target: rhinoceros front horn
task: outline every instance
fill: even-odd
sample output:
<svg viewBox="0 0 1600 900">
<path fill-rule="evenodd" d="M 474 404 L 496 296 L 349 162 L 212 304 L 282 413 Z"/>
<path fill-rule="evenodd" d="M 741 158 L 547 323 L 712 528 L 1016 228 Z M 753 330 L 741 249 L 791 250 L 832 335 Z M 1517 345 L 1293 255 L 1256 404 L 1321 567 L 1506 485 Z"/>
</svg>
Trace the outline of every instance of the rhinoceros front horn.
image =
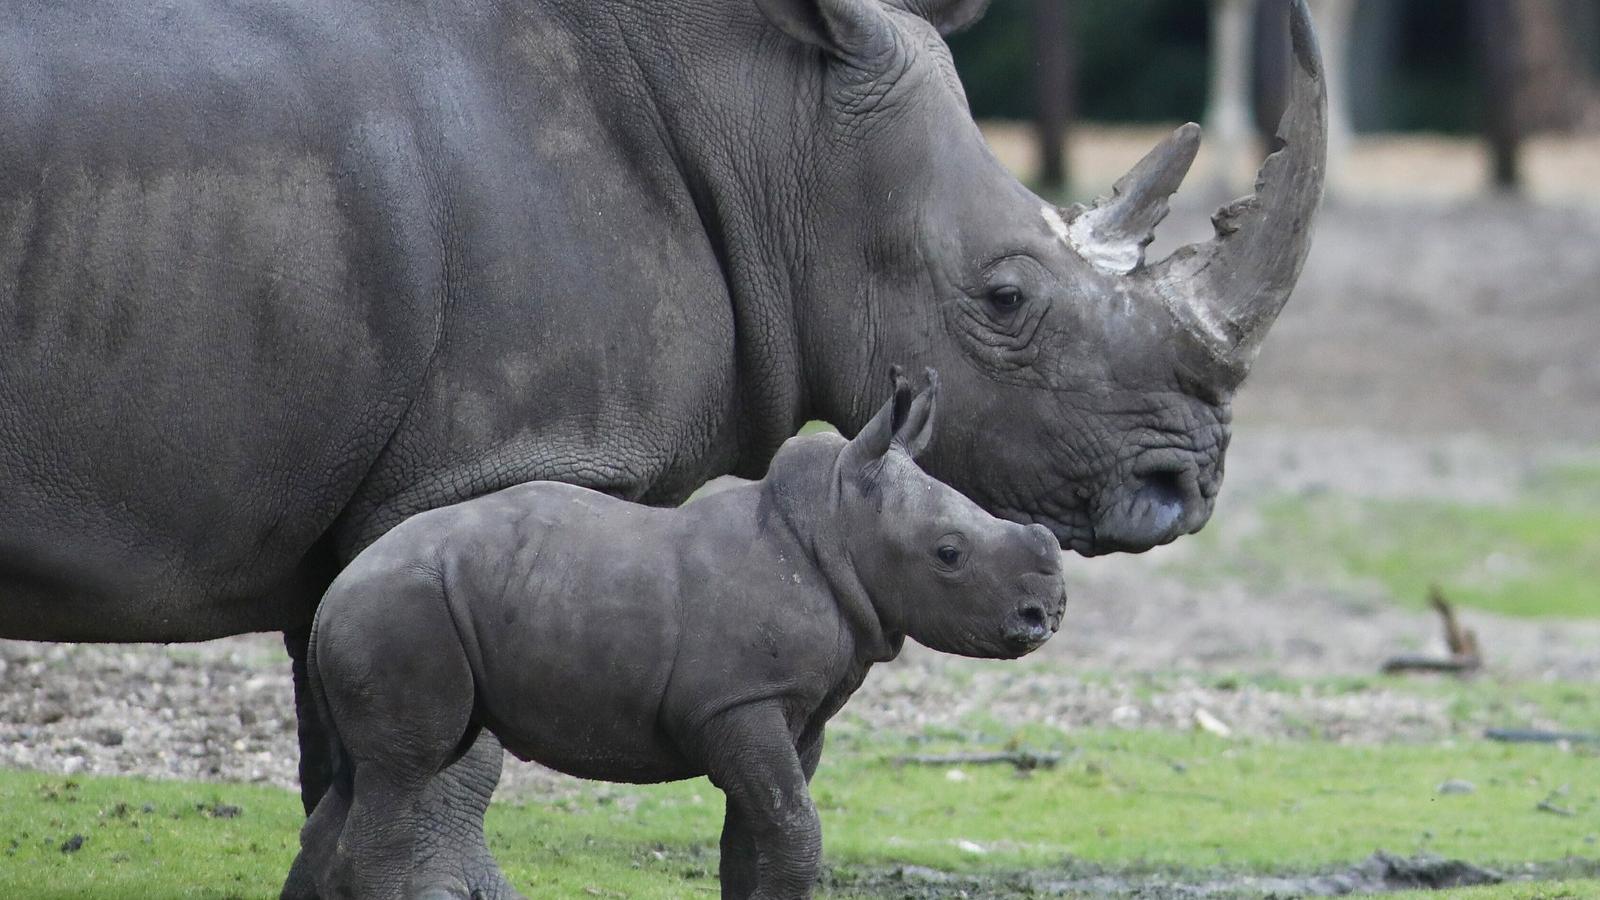
<svg viewBox="0 0 1600 900">
<path fill-rule="evenodd" d="M 1294 288 L 1309 249 L 1313 217 L 1322 195 L 1326 162 L 1326 91 L 1320 55 L 1304 0 L 1294 0 L 1290 20 L 1293 65 L 1289 105 L 1278 130 L 1277 147 L 1260 168 L 1254 194 L 1226 205 L 1213 218 L 1215 237 L 1204 244 L 1186 246 L 1159 263 L 1145 268 L 1142 258 L 1152 228 L 1166 212 L 1166 200 L 1192 162 L 1199 129 L 1189 124 L 1177 131 L 1126 175 L 1108 200 L 1069 213 L 1068 238 L 1086 259 L 1104 269 L 1125 273 L 1137 283 L 1136 292 L 1157 299 L 1175 316 L 1190 345 L 1186 358 L 1193 369 L 1208 376 L 1220 388 L 1230 389 L 1243 380 L 1265 335 Z"/>
</svg>

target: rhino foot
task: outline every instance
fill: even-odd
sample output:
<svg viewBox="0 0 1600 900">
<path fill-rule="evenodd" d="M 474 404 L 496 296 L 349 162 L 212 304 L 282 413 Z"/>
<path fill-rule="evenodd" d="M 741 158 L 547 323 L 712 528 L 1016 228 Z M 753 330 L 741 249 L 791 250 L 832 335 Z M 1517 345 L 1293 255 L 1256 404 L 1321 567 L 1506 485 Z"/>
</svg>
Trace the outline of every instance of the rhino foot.
<svg viewBox="0 0 1600 900">
<path fill-rule="evenodd" d="M 414 853 L 413 885 L 416 896 L 444 900 L 524 900 L 503 875 L 488 848 L 483 829 L 484 815 L 499 779 L 503 757 L 502 747 L 492 735 L 483 731 L 467 753 L 430 782 L 419 805 L 419 828 Z"/>
<path fill-rule="evenodd" d="M 418 828 L 413 849 L 412 889 L 409 896 L 431 900 L 524 900 L 503 875 L 488 848 L 483 829 L 484 815 L 500 774 L 502 751 L 499 742 L 485 731 L 467 754 L 430 781 L 417 805 Z M 302 831 L 302 848 L 282 889 L 281 900 L 319 900 L 318 881 L 327 882 L 351 802 L 344 792 L 336 789 L 327 792 Z"/>
</svg>

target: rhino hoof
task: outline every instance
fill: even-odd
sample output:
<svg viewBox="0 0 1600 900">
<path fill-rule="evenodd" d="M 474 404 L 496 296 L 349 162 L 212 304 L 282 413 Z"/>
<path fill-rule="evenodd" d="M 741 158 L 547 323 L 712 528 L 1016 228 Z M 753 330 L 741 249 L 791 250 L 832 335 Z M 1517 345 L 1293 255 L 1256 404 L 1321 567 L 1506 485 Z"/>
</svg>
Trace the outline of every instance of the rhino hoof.
<svg viewBox="0 0 1600 900">
<path fill-rule="evenodd" d="M 423 883 L 415 885 L 411 896 L 418 900 L 478 900 L 482 896 L 481 892 L 472 891 L 463 880 L 452 878 L 433 878 Z"/>
</svg>

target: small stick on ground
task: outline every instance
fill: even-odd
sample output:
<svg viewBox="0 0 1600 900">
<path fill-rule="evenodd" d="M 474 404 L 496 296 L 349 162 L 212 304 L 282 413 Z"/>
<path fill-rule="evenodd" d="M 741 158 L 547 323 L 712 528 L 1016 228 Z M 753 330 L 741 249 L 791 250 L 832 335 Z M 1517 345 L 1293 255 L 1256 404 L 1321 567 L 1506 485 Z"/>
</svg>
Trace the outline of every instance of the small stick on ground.
<svg viewBox="0 0 1600 900">
<path fill-rule="evenodd" d="M 1563 787 L 1550 793 L 1535 806 L 1535 810 L 1565 817 L 1574 817 L 1576 814 L 1574 810 L 1558 804 L 1556 801 L 1567 793 L 1567 788 Z"/>
<path fill-rule="evenodd" d="M 1383 673 L 1390 674 L 1409 672 L 1441 672 L 1463 675 L 1475 672 L 1482 667 L 1482 655 L 1475 630 L 1461 626 L 1452 606 L 1437 585 L 1430 586 L 1429 603 L 1442 620 L 1449 655 L 1444 657 L 1410 654 L 1391 657 L 1383 664 Z"/>
<path fill-rule="evenodd" d="M 1560 743 L 1583 744 L 1600 744 L 1600 733 L 1569 732 L 1527 729 L 1492 728 L 1485 731 L 1484 737 L 1490 740 L 1509 743 L 1528 743 L 1551 744 Z"/>
<path fill-rule="evenodd" d="M 1481 659 L 1477 637 L 1475 631 L 1461 626 L 1451 605 L 1444 596 L 1437 584 L 1430 586 L 1429 603 L 1441 617 L 1445 629 L 1447 646 L 1452 658 L 1469 658 L 1475 660 Z"/>
<path fill-rule="evenodd" d="M 933 765 L 937 766 L 1010 764 L 1020 771 L 1055 768 L 1061 758 L 1061 753 L 1025 751 L 1009 751 L 1005 752 L 961 754 L 915 755 L 898 757 L 895 761 L 897 765 Z"/>
</svg>

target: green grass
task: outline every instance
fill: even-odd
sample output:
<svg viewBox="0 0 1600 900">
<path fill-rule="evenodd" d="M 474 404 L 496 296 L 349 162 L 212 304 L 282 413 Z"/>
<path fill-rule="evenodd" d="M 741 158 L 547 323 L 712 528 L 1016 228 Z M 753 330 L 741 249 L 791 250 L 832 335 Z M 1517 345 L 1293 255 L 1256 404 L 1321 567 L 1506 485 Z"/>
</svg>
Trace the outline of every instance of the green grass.
<svg viewBox="0 0 1600 900">
<path fill-rule="evenodd" d="M 1507 504 L 1471 504 L 1436 501 L 1366 500 L 1331 494 L 1276 497 L 1261 505 L 1259 527 L 1230 543 L 1210 535 L 1210 548 L 1182 566 L 1210 579 L 1242 576 L 1259 586 L 1276 587 L 1289 583 L 1348 584 L 1353 581 L 1378 584 L 1396 601 L 1417 607 L 1425 602 L 1429 585 L 1438 583 L 1452 600 L 1466 606 L 1517 616 L 1583 617 L 1600 614 L 1600 467 L 1576 466 L 1545 470 L 1530 478 L 1518 498 Z"/>
<path fill-rule="evenodd" d="M 66 779 L 20 772 L 0 772 L 0 897 L 199 897 L 266 896 L 282 880 L 295 849 L 301 816 L 297 800 L 282 790 L 255 786 L 194 784 L 107 778 Z M 80 848 L 70 854 L 62 849 L 76 834 L 84 839 Z M 220 805 L 238 808 L 236 817 L 218 817 Z"/>
<path fill-rule="evenodd" d="M 1341 676 L 1305 679 L 1262 673 L 1210 674 L 1198 677 L 1166 672 L 1111 673 L 1107 672 L 1074 672 L 1081 681 L 1113 680 L 1130 686 L 1135 693 L 1146 697 L 1179 689 L 1196 680 L 1211 688 L 1226 691 L 1253 690 L 1297 696 L 1330 697 L 1377 692 L 1408 694 L 1443 701 L 1448 715 L 1463 737 L 1478 737 L 1484 728 L 1551 728 L 1562 731 L 1600 734 L 1600 683 L 1565 681 L 1502 681 L 1491 677 L 1435 678 L 1399 675 Z M 1042 672 L 1047 663 L 1025 660 L 1012 665 L 1019 673 L 1026 673 L 1030 666 L 1039 665 Z M 1309 729 L 1294 736 L 1310 739 L 1325 739 L 1325 734 Z"/>
<path fill-rule="evenodd" d="M 1489 745 L 1347 747 L 1318 742 L 1227 742 L 1210 736 L 1148 732 L 1066 734 L 1033 728 L 1008 739 L 1066 755 L 1058 769 L 1020 776 L 1006 768 L 967 767 L 962 780 L 950 780 L 946 768 L 895 764 L 902 753 L 962 749 L 941 739 L 917 741 L 846 730 L 825 755 L 814 791 L 824 822 L 827 863 L 846 872 L 909 863 L 972 874 L 1090 864 L 1120 871 L 1185 869 L 1251 871 L 1311 870 L 1354 863 L 1379 848 L 1398 853 L 1430 852 L 1485 864 L 1600 856 L 1600 757 L 1556 748 Z M 0 773 L 0 896 L 40 896 L 39 885 L 51 885 L 52 896 L 272 896 L 292 857 L 300 815 L 295 797 L 272 788 Z M 702 780 L 649 788 L 591 785 L 554 804 L 496 805 L 490 816 L 491 844 L 515 883 L 537 896 L 680 897 L 714 893 L 721 795 Z M 1434 786 L 1452 777 L 1477 784 L 1472 794 L 1437 796 Z M 1536 804 L 1552 796 L 1572 817 L 1540 812 Z M 240 807 L 236 818 L 216 817 L 217 803 Z M 76 833 L 86 838 L 76 853 L 60 849 Z"/>
</svg>

